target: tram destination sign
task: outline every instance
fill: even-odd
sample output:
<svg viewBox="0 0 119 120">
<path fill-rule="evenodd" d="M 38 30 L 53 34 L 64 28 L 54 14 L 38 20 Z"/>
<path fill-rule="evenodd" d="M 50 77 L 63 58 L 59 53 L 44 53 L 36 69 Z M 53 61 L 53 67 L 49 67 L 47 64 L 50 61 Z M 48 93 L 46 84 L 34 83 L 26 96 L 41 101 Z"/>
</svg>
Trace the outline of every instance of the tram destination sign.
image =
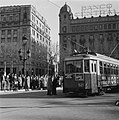
<svg viewBox="0 0 119 120">
<path fill-rule="evenodd" d="M 75 13 L 75 17 L 86 17 L 97 16 L 101 16 L 112 15 L 119 14 L 119 12 L 117 12 L 114 8 L 113 10 L 112 4 L 100 4 L 102 5 L 98 5 L 86 6 L 82 6 L 81 8 L 81 12 L 79 12 Z"/>
</svg>

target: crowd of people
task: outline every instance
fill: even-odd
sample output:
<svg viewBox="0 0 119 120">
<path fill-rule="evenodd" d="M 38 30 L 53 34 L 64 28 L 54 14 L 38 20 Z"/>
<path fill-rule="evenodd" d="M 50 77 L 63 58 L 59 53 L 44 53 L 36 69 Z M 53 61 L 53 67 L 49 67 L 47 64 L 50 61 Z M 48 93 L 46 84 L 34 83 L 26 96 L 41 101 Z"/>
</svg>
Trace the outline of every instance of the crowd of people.
<svg viewBox="0 0 119 120">
<path fill-rule="evenodd" d="M 3 74 L 0 78 L 0 83 L 2 92 L 3 91 L 15 91 L 23 89 L 25 89 L 25 91 L 34 90 L 39 90 L 43 89 L 41 90 L 47 89 L 47 95 L 56 95 L 56 87 L 60 86 L 60 84 L 62 84 L 58 75 L 46 75 L 48 74 L 40 76 L 34 75 L 28 76 L 30 75 L 25 75 L 21 74 L 23 75 L 11 74 L 5 75 Z"/>
</svg>

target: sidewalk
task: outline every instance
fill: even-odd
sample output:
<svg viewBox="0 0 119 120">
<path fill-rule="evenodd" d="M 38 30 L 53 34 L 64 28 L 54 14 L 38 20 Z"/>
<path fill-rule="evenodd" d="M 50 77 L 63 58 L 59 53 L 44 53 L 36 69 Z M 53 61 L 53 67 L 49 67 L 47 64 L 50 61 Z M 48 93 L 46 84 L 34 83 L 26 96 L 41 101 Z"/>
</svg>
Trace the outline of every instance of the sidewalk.
<svg viewBox="0 0 119 120">
<path fill-rule="evenodd" d="M 22 90 L 12 91 L 14 90 L 9 91 L 5 90 L 7 91 L 1 91 L 0 89 L 0 95 L 7 94 L 11 94 L 24 93 L 34 92 L 38 92 L 47 91 L 47 89 L 45 90 L 33 90 L 29 89 L 29 91 L 25 91 L 25 89 L 20 89 Z M 58 87 L 57 90 L 62 90 L 62 88 L 60 87 Z"/>
<path fill-rule="evenodd" d="M 32 90 L 30 89 L 29 91 L 25 91 L 25 89 L 20 89 L 22 90 L 12 91 L 14 90 L 9 91 L 5 90 L 7 91 L 0 91 L 0 95 L 7 94 L 14 94 L 21 93 L 30 92 L 43 91 L 41 90 Z"/>
</svg>

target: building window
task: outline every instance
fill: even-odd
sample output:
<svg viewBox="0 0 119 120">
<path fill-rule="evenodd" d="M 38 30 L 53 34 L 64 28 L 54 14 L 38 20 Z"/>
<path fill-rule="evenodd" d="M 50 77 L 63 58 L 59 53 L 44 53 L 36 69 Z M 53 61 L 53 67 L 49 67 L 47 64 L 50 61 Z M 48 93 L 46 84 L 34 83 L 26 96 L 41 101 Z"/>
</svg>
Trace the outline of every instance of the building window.
<svg viewBox="0 0 119 120">
<path fill-rule="evenodd" d="M 36 20 L 36 21 L 38 25 L 38 20 Z"/>
<path fill-rule="evenodd" d="M 80 38 L 79 43 L 81 43 L 83 45 L 85 43 L 85 39 L 84 35 L 81 35 Z"/>
<path fill-rule="evenodd" d="M 71 35 L 71 40 L 75 42 L 76 42 L 76 36 L 74 34 L 72 37 Z"/>
<path fill-rule="evenodd" d="M 1 27 L 5 27 L 6 24 L 4 23 L 0 24 L 3 26 Z"/>
<path fill-rule="evenodd" d="M 104 39 L 103 38 L 103 34 L 100 34 L 99 37 L 100 40 Z"/>
<path fill-rule="evenodd" d="M 14 16 L 14 20 L 17 21 L 19 20 L 19 14 L 15 15 Z"/>
<path fill-rule="evenodd" d="M 64 15 L 64 19 L 66 19 L 66 15 Z"/>
<path fill-rule="evenodd" d="M 89 28 L 89 30 L 94 30 L 94 26 L 92 25 L 90 25 Z"/>
<path fill-rule="evenodd" d="M 103 35 L 104 34 L 99 34 L 99 39 L 102 44 L 104 42 Z"/>
<path fill-rule="evenodd" d="M 26 34 L 27 32 L 27 28 L 23 28 L 22 30 L 23 34 Z"/>
<path fill-rule="evenodd" d="M 67 37 L 65 36 L 63 36 L 63 42 L 67 42 Z"/>
<path fill-rule="evenodd" d="M 119 43 L 119 33 L 117 33 L 117 37 L 116 39 Z"/>
<path fill-rule="evenodd" d="M 11 37 L 8 37 L 7 40 L 7 42 L 11 42 Z"/>
<path fill-rule="evenodd" d="M 23 19 L 25 19 L 26 21 L 27 17 L 27 12 L 25 11 L 23 15 Z"/>
<path fill-rule="evenodd" d="M 5 38 L 1 38 L 1 43 L 5 43 Z"/>
<path fill-rule="evenodd" d="M 42 36 L 40 34 L 40 40 L 42 40 Z"/>
<path fill-rule="evenodd" d="M 116 23 L 113 24 L 113 29 L 116 29 Z"/>
<path fill-rule="evenodd" d="M 107 29 L 107 24 L 104 24 L 104 29 Z"/>
<path fill-rule="evenodd" d="M 17 37 L 13 37 L 13 42 L 17 42 Z"/>
<path fill-rule="evenodd" d="M 65 25 L 62 29 L 65 34 L 67 31 L 67 27 Z"/>
<path fill-rule="evenodd" d="M 7 35 L 11 35 L 11 30 L 8 30 L 7 33 Z"/>
<path fill-rule="evenodd" d="M 13 16 L 10 15 L 9 18 L 10 22 L 11 21 L 13 20 Z"/>
<path fill-rule="evenodd" d="M 40 28 L 41 27 L 41 23 L 39 23 Z"/>
<path fill-rule="evenodd" d="M 46 40 L 46 44 L 48 44 L 47 38 Z"/>
<path fill-rule="evenodd" d="M 44 41 L 44 36 L 43 38 L 43 43 Z"/>
<path fill-rule="evenodd" d="M 91 48 L 89 49 L 94 49 L 94 35 L 90 35 L 89 38 L 89 43 Z"/>
<path fill-rule="evenodd" d="M 32 30 L 32 33 L 35 37 L 35 32 L 36 31 Z"/>
<path fill-rule="evenodd" d="M 4 21 L 4 15 L 1 15 L 1 21 Z"/>
<path fill-rule="evenodd" d="M 48 30 L 46 27 L 46 32 L 47 34 Z"/>
<path fill-rule="evenodd" d="M 13 30 L 13 35 L 17 35 L 17 30 Z"/>
<path fill-rule="evenodd" d="M 84 31 L 85 27 L 83 26 L 81 26 L 81 31 Z M 91 25 L 90 28 L 92 30 L 91 28 L 93 27 Z"/>
<path fill-rule="evenodd" d="M 88 31 L 88 26 L 87 25 L 83 26 L 85 27 L 85 31 Z M 94 27 L 95 27 L 95 26 L 94 25 Z"/>
<path fill-rule="evenodd" d="M 66 50 L 67 48 L 67 44 L 63 44 L 63 49 Z"/>
<path fill-rule="evenodd" d="M 111 24 L 108 24 L 108 29 L 111 29 Z"/>
<path fill-rule="evenodd" d="M 1 33 L 1 35 L 5 35 L 5 30 L 2 30 Z"/>
<path fill-rule="evenodd" d="M 108 36 L 108 40 L 111 41 L 112 41 L 113 37 L 112 39 L 112 33 L 109 33 Z"/>
<path fill-rule="evenodd" d="M 103 24 L 99 25 L 99 29 L 102 30 L 103 29 L 103 25 L 101 25 Z"/>
<path fill-rule="evenodd" d="M 39 38 L 39 34 L 37 32 L 37 38 Z"/>
<path fill-rule="evenodd" d="M 76 36 L 74 35 L 72 36 L 71 37 L 71 42 L 72 46 L 72 50 L 73 52 L 75 48 L 76 50 Z"/>
<path fill-rule="evenodd" d="M 76 31 L 76 27 L 75 26 L 72 26 L 72 32 L 75 32 Z M 80 27 L 79 27 L 80 28 Z M 80 29 L 79 29 L 80 30 Z"/>
<path fill-rule="evenodd" d="M 90 41 L 93 41 L 94 40 L 94 36 L 92 35 L 90 35 L 89 38 Z"/>
<path fill-rule="evenodd" d="M 119 28 L 119 22 L 118 24 L 118 30 Z"/>
<path fill-rule="evenodd" d="M 94 30 L 98 30 L 98 25 L 95 25 L 94 28 Z"/>
<path fill-rule="evenodd" d="M 32 19 L 35 23 L 35 18 L 32 14 Z"/>
</svg>

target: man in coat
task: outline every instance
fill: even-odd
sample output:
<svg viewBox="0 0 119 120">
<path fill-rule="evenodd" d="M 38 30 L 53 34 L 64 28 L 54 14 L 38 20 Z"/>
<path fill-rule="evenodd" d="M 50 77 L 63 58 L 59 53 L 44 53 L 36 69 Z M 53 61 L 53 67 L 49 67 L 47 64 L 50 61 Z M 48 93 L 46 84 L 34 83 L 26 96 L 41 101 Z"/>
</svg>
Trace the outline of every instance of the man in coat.
<svg viewBox="0 0 119 120">
<path fill-rule="evenodd" d="M 47 95 L 52 95 L 52 75 L 50 75 L 48 76 L 47 87 Z"/>
</svg>

